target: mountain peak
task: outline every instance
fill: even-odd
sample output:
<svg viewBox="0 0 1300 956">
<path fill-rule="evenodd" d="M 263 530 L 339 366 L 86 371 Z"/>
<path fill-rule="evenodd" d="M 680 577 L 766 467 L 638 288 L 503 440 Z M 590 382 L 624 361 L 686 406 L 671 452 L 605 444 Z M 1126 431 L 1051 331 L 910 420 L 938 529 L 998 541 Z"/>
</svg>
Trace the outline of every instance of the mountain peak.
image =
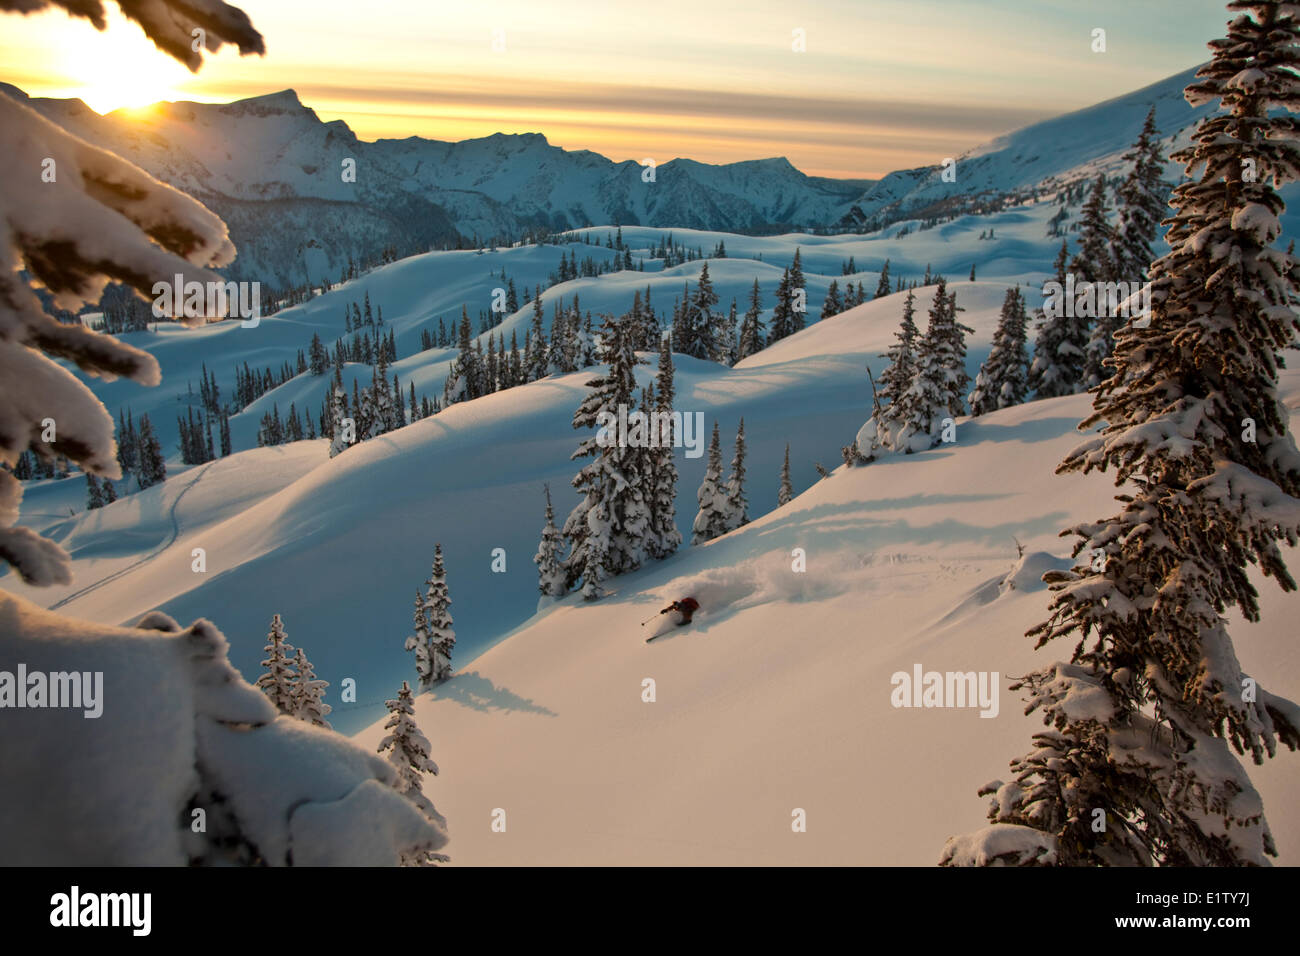
<svg viewBox="0 0 1300 956">
<path fill-rule="evenodd" d="M 304 106 L 295 90 L 287 89 L 280 91 L 234 101 L 221 107 L 223 111 L 238 115 L 261 115 L 309 113 L 313 112 Z"/>
</svg>

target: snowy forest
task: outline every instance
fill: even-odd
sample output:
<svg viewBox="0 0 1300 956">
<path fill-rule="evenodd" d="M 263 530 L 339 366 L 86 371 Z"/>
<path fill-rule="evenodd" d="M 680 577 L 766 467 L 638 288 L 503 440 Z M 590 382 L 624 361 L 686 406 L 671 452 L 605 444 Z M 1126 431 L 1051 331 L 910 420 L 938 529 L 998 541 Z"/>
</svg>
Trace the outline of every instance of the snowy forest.
<svg viewBox="0 0 1300 956">
<path fill-rule="evenodd" d="M 1300 124 L 1300 4 L 1234 0 L 1214 13 L 1223 30 L 1178 50 L 1184 71 L 979 138 L 921 165 L 858 179 L 807 174 L 782 158 L 702 163 L 713 138 L 684 128 L 672 162 L 620 161 L 520 130 L 458 141 L 359 135 L 289 91 L 98 112 L 80 100 L 0 85 L 0 252 L 0 744 L 0 863 L 11 866 L 408 866 L 558 866 L 1261 867 L 1300 865 L 1300 658 L 1295 645 L 1300 457 L 1290 425 L 1300 410 Z M 215 0 L 120 1 L 111 9 L 189 76 L 277 58 L 277 17 Z M 0 17 L 113 40 L 99 0 L 0 0 Z M 538 106 L 529 131 L 561 119 Z"/>
</svg>

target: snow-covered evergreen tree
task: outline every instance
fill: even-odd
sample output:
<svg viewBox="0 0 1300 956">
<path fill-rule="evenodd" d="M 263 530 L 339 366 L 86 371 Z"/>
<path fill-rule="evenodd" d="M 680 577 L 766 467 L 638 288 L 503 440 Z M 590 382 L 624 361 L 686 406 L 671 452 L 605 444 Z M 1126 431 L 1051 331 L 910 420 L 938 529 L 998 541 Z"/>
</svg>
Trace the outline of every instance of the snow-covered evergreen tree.
<svg viewBox="0 0 1300 956">
<path fill-rule="evenodd" d="M 794 330 L 794 320 L 792 308 L 792 294 L 789 271 L 785 269 L 776 291 L 776 298 L 767 345 L 771 345 L 792 334 Z"/>
<path fill-rule="evenodd" d="M 719 430 L 718 424 L 715 420 L 708 455 L 705 475 L 697 494 L 699 509 L 693 523 L 692 544 L 700 544 L 725 534 L 729 529 L 729 512 L 726 489 L 723 483 Z"/>
<path fill-rule="evenodd" d="M 540 290 L 533 300 L 533 310 L 524 363 L 528 381 L 535 381 L 545 377 L 548 373 L 549 359 L 548 359 L 546 338 L 544 332 L 544 319 L 543 300 Z"/>
<path fill-rule="evenodd" d="M 764 329 L 760 319 L 762 311 L 761 300 L 761 292 L 757 278 L 755 278 L 751 291 L 747 310 L 741 322 L 737 348 L 737 362 L 760 351 L 764 346 Z"/>
<path fill-rule="evenodd" d="M 580 578 L 585 579 L 584 596 L 592 600 L 602 594 L 601 580 L 637 569 L 645 557 L 650 518 L 642 471 L 645 459 L 640 446 L 649 436 L 642 434 L 639 441 L 620 442 L 617 435 L 604 434 L 603 428 L 583 439 L 571 459 L 592 458 L 571 481 L 583 498 L 565 520 L 563 532 L 572 547 L 565 563 L 567 586 L 572 589 Z M 603 361 L 609 365 L 605 374 L 586 383 L 590 389 L 573 416 L 574 429 L 586 429 L 618 421 L 620 405 L 630 417 L 635 408 L 635 368 L 638 363 L 626 320 L 607 316 L 602 326 L 601 345 Z"/>
<path fill-rule="evenodd" d="M 1035 311 L 1037 326 L 1033 358 L 1029 373 L 1028 386 L 1039 399 L 1074 394 L 1084 390 L 1084 369 L 1090 332 L 1089 319 L 1069 316 L 1064 308 L 1057 308 L 1050 316 L 1041 309 Z M 1065 282 L 1064 270 L 1067 246 L 1063 242 L 1056 266 L 1062 272 L 1056 279 L 1064 288 Z"/>
<path fill-rule="evenodd" d="M 989 355 L 977 376 L 974 388 L 969 397 L 971 415 L 977 416 L 1002 408 L 1024 403 L 1027 387 L 1028 357 L 1026 346 L 1028 320 L 1024 300 L 1018 287 L 1012 287 L 1007 290 Z"/>
<path fill-rule="evenodd" d="M 737 305 L 733 297 L 728 314 L 718 312 L 714 316 L 711 359 L 719 364 L 730 366 L 736 361 Z"/>
<path fill-rule="evenodd" d="M 734 455 L 726 485 L 727 519 L 727 530 L 733 530 L 749 523 L 748 506 L 744 488 L 746 471 L 745 466 L 746 445 L 745 445 L 744 422 L 743 416 L 739 422 Z"/>
<path fill-rule="evenodd" d="M 415 664 L 420 691 L 427 690 L 434 682 L 435 667 L 430 633 L 429 610 L 426 604 L 426 599 L 417 588 L 413 616 L 413 633 L 405 638 L 404 649 L 415 654 Z"/>
<path fill-rule="evenodd" d="M 105 502 L 99 481 L 94 474 L 86 474 L 87 490 L 87 510 L 92 510 L 102 508 Z"/>
<path fill-rule="evenodd" d="M 873 298 L 878 299 L 887 296 L 891 294 L 890 275 L 890 260 L 886 259 L 881 271 L 880 278 L 876 289 Z"/>
<path fill-rule="evenodd" d="M 829 318 L 844 311 L 844 303 L 841 297 L 838 280 L 833 279 L 828 289 L 820 315 L 821 319 Z"/>
<path fill-rule="evenodd" d="M 713 360 L 717 351 L 714 335 L 717 319 L 713 311 L 718 301 L 709 274 L 707 262 L 704 262 L 695 292 L 684 299 L 680 317 L 680 327 L 674 327 L 673 340 L 674 351 L 697 358 Z"/>
<path fill-rule="evenodd" d="M 336 384 L 332 391 L 330 406 L 330 420 L 332 436 L 329 452 L 331 458 L 335 457 L 350 446 L 344 420 L 347 416 L 346 399 L 341 385 Z"/>
<path fill-rule="evenodd" d="M 875 387 L 872 419 L 856 439 L 859 455 L 869 458 L 875 448 L 884 447 L 890 449 L 898 447 L 895 443 L 903 427 L 905 406 L 902 400 L 915 380 L 917 368 L 917 352 L 920 336 L 915 321 L 915 293 L 909 289 L 904 300 L 903 315 L 894 343 L 883 356 L 888 363 Z"/>
<path fill-rule="evenodd" d="M 576 304 L 577 298 L 575 294 L 575 316 L 573 324 L 573 328 L 577 330 L 577 343 L 579 359 L 579 367 L 590 367 L 596 365 L 600 350 L 592 324 L 592 317 L 589 310 L 580 325 L 577 320 L 576 313 Z"/>
<path fill-rule="evenodd" d="M 1164 159 L 1155 125 L 1153 107 L 1148 115 L 1138 140 L 1125 158 L 1134 164 L 1118 190 L 1119 208 L 1119 224 L 1115 231 L 1112 257 L 1115 281 L 1143 283 L 1147 280 L 1147 270 L 1154 257 L 1152 250 L 1161 221 L 1166 214 L 1165 185 L 1162 179 Z M 1113 352 L 1115 331 L 1124 324 L 1123 318 L 1113 313 L 1107 300 L 1099 293 L 1097 313 L 1086 345 L 1081 380 L 1083 389 L 1093 389 L 1112 373 L 1106 361 Z"/>
<path fill-rule="evenodd" d="M 404 681 L 397 698 L 385 702 L 390 715 L 384 726 L 387 733 L 381 740 L 377 748 L 377 753 L 384 754 L 396 772 L 398 780 L 396 788 L 430 819 L 439 822 L 443 819 L 423 791 L 424 775 L 438 775 L 439 769 L 431 757 L 431 746 L 426 736 L 420 730 L 414 718 L 414 698 L 408 683 Z M 430 865 L 449 860 L 446 855 L 423 851 L 402 856 L 402 865 Z"/>
<path fill-rule="evenodd" d="M 1166 185 L 1163 180 L 1165 162 L 1155 121 L 1155 108 L 1151 107 L 1138 139 L 1124 158 L 1132 164 L 1129 174 L 1117 190 L 1119 221 L 1115 234 L 1114 255 L 1117 281 L 1144 282 L 1150 265 L 1154 259 L 1153 247 L 1162 221 L 1167 214 Z"/>
<path fill-rule="evenodd" d="M 330 683 L 315 677 L 314 669 L 307 658 L 303 649 L 298 646 L 294 663 L 296 674 L 292 687 L 292 698 L 294 710 L 294 716 L 313 725 L 331 729 L 331 725 L 324 719 L 333 709 L 323 701 L 325 689 Z"/>
<path fill-rule="evenodd" d="M 258 678 L 256 684 L 268 697 L 280 713 L 292 716 L 296 715 L 296 703 L 294 699 L 294 684 L 296 677 L 291 655 L 295 649 L 288 642 L 280 615 L 274 614 L 267 644 L 263 647 L 269 656 L 260 663 L 267 671 Z"/>
<path fill-rule="evenodd" d="M 1099 174 L 1081 211 L 1080 224 L 1080 245 L 1070 265 L 1077 282 L 1110 282 L 1115 271 L 1111 250 L 1114 239 L 1114 231 L 1108 221 L 1109 209 L 1105 176 Z"/>
<path fill-rule="evenodd" d="M 444 385 L 443 406 L 476 398 L 482 394 L 483 369 L 481 352 L 473 335 L 467 308 L 462 305 L 462 315 L 457 328 L 457 357 L 453 361 Z M 354 411 L 357 422 L 358 439 L 369 436 L 371 427 L 363 429 L 363 425 L 370 425 L 372 410 L 366 407 L 355 407 Z"/>
<path fill-rule="evenodd" d="M 658 422 L 657 449 L 650 449 L 646 498 L 649 509 L 649 529 L 646 536 L 646 553 L 655 560 L 662 559 L 675 552 L 682 542 L 682 536 L 676 525 L 675 502 L 678 478 L 673 440 L 671 413 L 675 398 L 674 369 L 670 344 L 666 338 L 661 341 L 657 374 L 653 395 L 654 409 L 662 415 Z"/>
<path fill-rule="evenodd" d="M 543 485 L 546 503 L 545 514 L 545 522 L 540 541 L 538 550 L 533 559 L 538 568 L 539 582 L 539 591 L 544 598 L 561 598 L 566 592 L 566 580 L 561 553 L 563 538 L 559 528 L 555 525 L 553 508 L 548 485 Z"/>
<path fill-rule="evenodd" d="M 580 346 L 575 314 L 563 309 L 561 302 L 557 302 L 552 314 L 550 347 L 546 351 L 546 374 L 566 374 L 580 367 Z"/>
<path fill-rule="evenodd" d="M 778 507 L 788 504 L 793 498 L 793 491 L 790 474 L 789 451 L 789 444 L 787 443 L 785 449 L 783 464 L 781 471 L 778 495 Z"/>
<path fill-rule="evenodd" d="M 139 426 L 138 439 L 139 466 L 138 483 L 141 490 L 163 482 L 166 478 L 166 465 L 161 446 L 148 415 L 144 414 L 141 418 Z"/>
<path fill-rule="evenodd" d="M 449 609 L 451 603 L 442 552 L 440 544 L 435 544 L 435 555 L 430 576 L 426 583 L 426 590 L 424 603 L 425 615 L 428 626 L 428 646 L 432 669 L 432 684 L 447 679 L 454 672 L 451 663 L 455 641 L 455 633 Z"/>
<path fill-rule="evenodd" d="M 1092 324 L 1084 351 L 1084 358 L 1080 382 L 1082 391 L 1090 390 L 1110 375 L 1111 371 L 1106 362 L 1113 352 L 1115 331 L 1122 326 L 1124 319 L 1111 313 L 1109 308 L 1102 308 Z"/>
<path fill-rule="evenodd" d="M 385 755 L 397 772 L 400 783 L 399 789 L 428 814 L 432 807 L 422 792 L 424 774 L 438 775 L 438 767 L 431 758 L 429 741 L 419 729 L 414 719 L 414 697 L 408 682 L 404 681 L 398 697 L 385 702 L 390 714 L 384 728 L 389 732 L 378 745 L 377 752 Z"/>
<path fill-rule="evenodd" d="M 789 335 L 800 331 L 806 326 L 806 284 L 801 265 L 801 251 L 797 246 L 789 271 L 788 293 L 789 297 Z"/>
<path fill-rule="evenodd" d="M 1218 99 L 1222 110 L 1200 121 L 1189 147 L 1175 154 L 1190 177 L 1172 193 L 1171 252 L 1151 265 L 1153 313 L 1147 327 L 1127 326 L 1116 332 L 1115 373 L 1096 392 L 1093 413 L 1080 427 L 1103 427 L 1064 459 L 1058 471 L 1114 470 L 1120 513 L 1075 527 L 1077 568 L 1045 575 L 1053 594 L 1048 619 L 1029 632 L 1039 646 L 1064 637 L 1075 646 L 1069 662 L 1045 667 L 1020 681 L 1045 723 L 1029 754 L 1012 763 L 1014 780 L 989 784 L 991 826 L 971 836 L 949 840 L 941 862 L 1081 865 L 1220 866 L 1266 864 L 1276 851 L 1259 795 L 1234 754 L 1248 753 L 1257 764 L 1283 746 L 1300 749 L 1300 706 L 1266 691 L 1257 677 L 1243 672 L 1226 626 L 1229 610 L 1258 621 L 1259 597 L 1249 572 L 1255 566 L 1289 592 L 1297 588 L 1278 544 L 1300 542 L 1300 459 L 1276 385 L 1282 350 L 1296 345 L 1300 263 L 1276 247 L 1283 203 L 1276 189 L 1300 177 L 1300 153 L 1293 114 L 1300 111 L 1300 12 L 1292 3 L 1236 0 L 1226 39 L 1212 42 L 1213 57 L 1185 91 L 1193 106 Z"/>
<path fill-rule="evenodd" d="M 364 414 L 366 428 L 364 432 L 359 432 L 359 437 L 366 439 L 377 437 L 395 429 L 396 425 L 396 416 L 391 391 L 386 374 L 377 366 L 372 373 L 372 385 L 364 390 L 362 396 L 363 408 L 368 410 L 368 414 Z"/>
<path fill-rule="evenodd" d="M 910 386 L 898 401 L 897 436 L 892 438 L 891 447 L 912 452 L 932 447 L 940 441 L 943 418 L 954 418 L 964 413 L 964 397 L 969 384 L 965 368 L 965 332 L 970 330 L 956 321 L 955 295 L 947 293 L 945 278 L 938 279 L 927 330 L 917 350 L 917 371 Z"/>
</svg>

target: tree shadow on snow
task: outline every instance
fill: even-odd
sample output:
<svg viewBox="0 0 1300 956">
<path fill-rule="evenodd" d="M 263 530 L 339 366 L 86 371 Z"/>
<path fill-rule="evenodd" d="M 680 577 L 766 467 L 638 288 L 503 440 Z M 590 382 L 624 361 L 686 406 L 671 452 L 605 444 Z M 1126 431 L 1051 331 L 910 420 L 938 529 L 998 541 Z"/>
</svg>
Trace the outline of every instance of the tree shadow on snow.
<svg viewBox="0 0 1300 956">
<path fill-rule="evenodd" d="M 554 717 L 559 715 L 549 709 L 497 685 L 477 672 L 469 672 L 456 675 L 438 686 L 434 696 L 440 700 L 449 700 L 470 708 L 486 712 L 497 710 L 504 711 L 519 711 Z"/>
</svg>

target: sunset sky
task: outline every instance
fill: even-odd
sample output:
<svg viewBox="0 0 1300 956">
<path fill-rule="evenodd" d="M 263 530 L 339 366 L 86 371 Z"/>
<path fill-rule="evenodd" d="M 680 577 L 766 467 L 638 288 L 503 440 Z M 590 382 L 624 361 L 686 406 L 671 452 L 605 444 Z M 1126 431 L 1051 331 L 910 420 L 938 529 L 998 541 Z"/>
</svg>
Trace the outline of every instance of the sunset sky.
<svg viewBox="0 0 1300 956">
<path fill-rule="evenodd" d="M 60 12 L 0 19 L 0 78 L 38 96 L 78 96 L 100 112 L 169 98 L 218 102 L 291 88 L 325 120 L 342 119 L 364 139 L 416 135 L 452 141 L 499 132 L 542 132 L 557 146 L 595 151 L 616 160 L 683 156 L 714 163 L 782 155 L 811 175 L 876 178 L 891 170 L 936 162 L 1032 121 L 1131 91 L 1205 60 L 1207 40 L 1220 36 L 1228 17 L 1223 0 L 1095 0 L 1087 4 L 1057 0 L 751 0 L 743 2 L 540 0 L 445 4 L 428 0 L 345 3 L 334 0 L 251 0 L 240 4 L 266 39 L 267 57 L 240 57 L 230 48 L 210 57 L 196 76 L 154 48 L 137 27 L 115 15 L 106 34 Z M 1092 30 L 1106 29 L 1106 53 L 1092 52 Z M 795 29 L 805 31 L 806 53 L 792 50 Z"/>
</svg>

